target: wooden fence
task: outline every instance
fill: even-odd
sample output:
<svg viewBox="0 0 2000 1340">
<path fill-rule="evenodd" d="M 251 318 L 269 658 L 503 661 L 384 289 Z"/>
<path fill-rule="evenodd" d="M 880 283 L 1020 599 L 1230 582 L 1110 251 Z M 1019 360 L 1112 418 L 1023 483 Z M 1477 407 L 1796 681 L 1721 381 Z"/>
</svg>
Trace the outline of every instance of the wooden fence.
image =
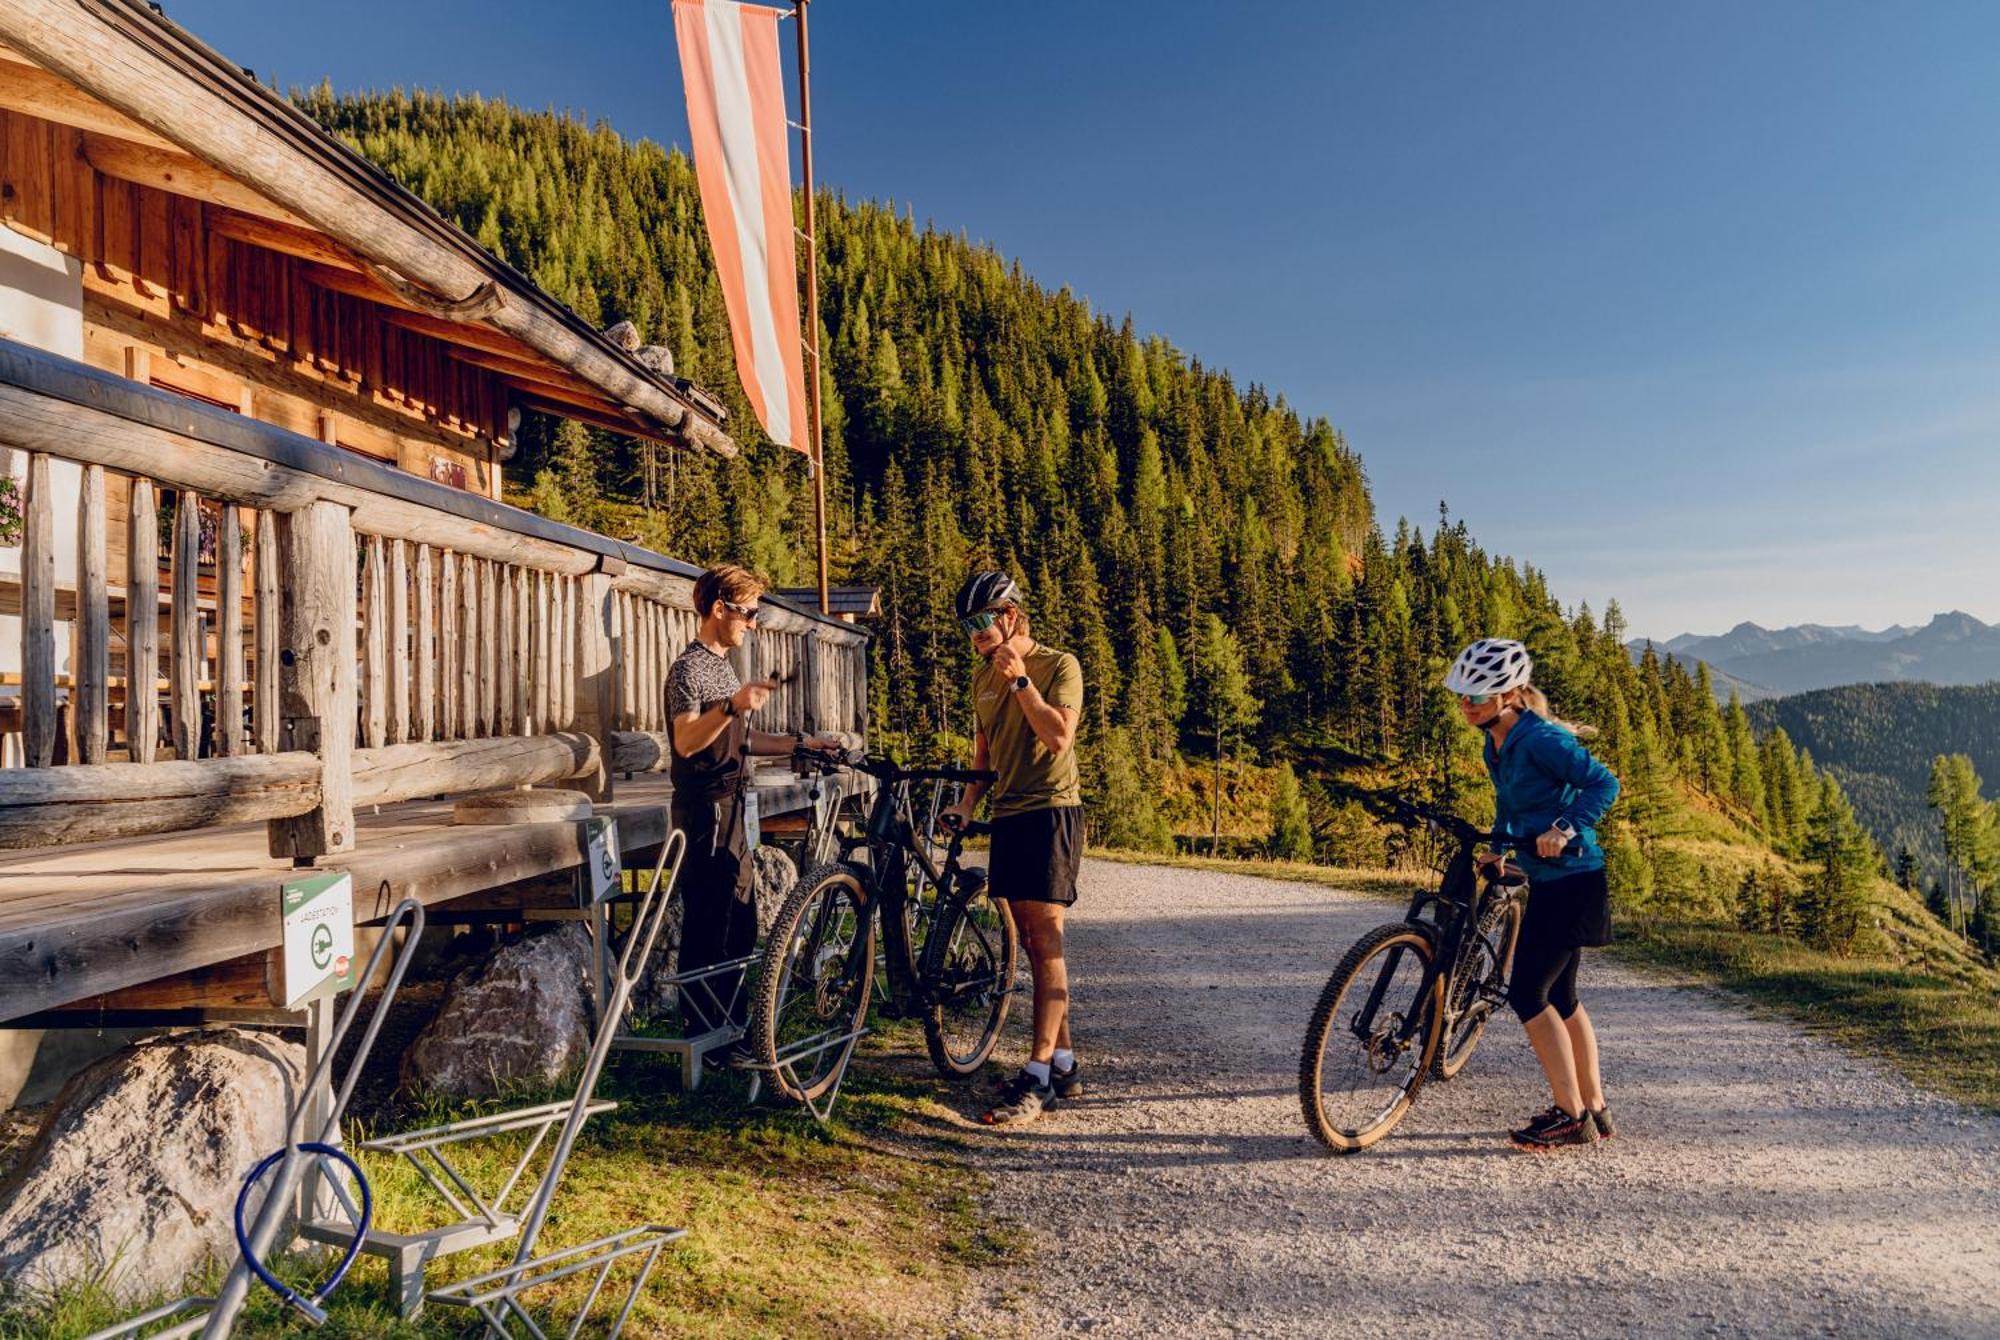
<svg viewBox="0 0 2000 1340">
<path fill-rule="evenodd" d="M 272 855 L 311 858 L 353 848 L 355 807 L 479 789 L 565 781 L 603 797 L 616 774 L 663 769 L 667 756 L 663 682 L 671 658 L 693 638 L 692 569 L 658 555 L 486 501 L 275 428 L 0 341 L 0 444 L 27 452 L 18 590 L 22 645 L 18 767 L 0 768 L 0 847 L 42 846 L 254 820 L 268 821 Z M 768 729 L 864 731 L 866 635 L 766 598 L 760 627 L 740 658 L 745 676 L 792 672 L 758 721 Z M 79 463 L 74 589 L 58 590 L 51 460 Z M 70 626 L 70 674 L 56 676 L 58 613 Z M 164 503 L 173 513 L 161 545 Z"/>
</svg>

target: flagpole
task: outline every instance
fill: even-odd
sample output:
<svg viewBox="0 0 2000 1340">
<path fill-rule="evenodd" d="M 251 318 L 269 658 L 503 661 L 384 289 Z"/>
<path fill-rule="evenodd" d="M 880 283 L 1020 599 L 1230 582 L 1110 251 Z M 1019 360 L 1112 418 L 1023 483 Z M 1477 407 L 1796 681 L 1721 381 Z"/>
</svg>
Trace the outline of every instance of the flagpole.
<svg viewBox="0 0 2000 1340">
<path fill-rule="evenodd" d="M 817 280 L 817 243 L 810 99 L 810 67 L 806 0 L 793 0 L 797 31 L 802 171 L 804 191 L 803 220 L 807 249 L 806 267 L 807 307 L 803 344 L 809 360 L 808 401 L 817 552 L 818 607 L 823 615 L 830 614 L 822 418 L 820 360 L 819 286 Z"/>
</svg>

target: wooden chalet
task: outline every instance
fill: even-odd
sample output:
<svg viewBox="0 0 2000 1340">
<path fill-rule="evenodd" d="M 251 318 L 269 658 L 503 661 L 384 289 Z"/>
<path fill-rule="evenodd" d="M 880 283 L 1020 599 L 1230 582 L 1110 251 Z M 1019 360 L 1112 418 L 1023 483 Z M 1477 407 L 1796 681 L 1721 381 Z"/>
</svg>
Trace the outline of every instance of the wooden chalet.
<svg viewBox="0 0 2000 1340">
<path fill-rule="evenodd" d="M 539 900 L 561 902 L 581 848 L 575 823 L 456 826 L 451 798 L 465 792 L 557 784 L 583 791 L 620 820 L 628 853 L 663 840 L 664 670 L 694 631 L 689 564 L 502 505 L 499 484 L 522 412 L 538 411 L 696 451 L 735 452 L 721 407 L 571 313 L 267 88 L 138 0 L 9 0 L 0 13 L 0 448 L 18 493 L 19 533 L 0 557 L 0 991 L 0 1022 L 22 1025 L 279 1017 L 269 973 L 280 935 L 279 884 L 300 864 L 353 872 L 357 922 L 378 918 L 406 895 L 470 916 L 517 920 Z M 772 728 L 863 731 L 865 634 L 773 599 L 742 669 L 799 671 L 765 713 Z M 805 803 L 782 775 L 762 788 L 766 815 Z"/>
</svg>

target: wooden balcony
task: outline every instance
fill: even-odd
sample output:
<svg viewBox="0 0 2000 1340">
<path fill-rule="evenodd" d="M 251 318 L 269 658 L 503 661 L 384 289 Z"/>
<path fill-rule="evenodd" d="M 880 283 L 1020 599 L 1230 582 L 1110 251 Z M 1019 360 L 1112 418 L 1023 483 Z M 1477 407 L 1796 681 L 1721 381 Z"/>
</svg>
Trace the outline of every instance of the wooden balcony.
<svg viewBox="0 0 2000 1340">
<path fill-rule="evenodd" d="M 0 865 L 0 1021 L 95 1002 L 171 977 L 238 976 L 279 941 L 278 885 L 298 865 L 354 873 L 357 920 L 374 919 L 407 894 L 435 904 L 558 874 L 580 860 L 575 824 L 453 827 L 449 799 L 462 793 L 546 784 L 582 789 L 620 819 L 628 850 L 663 839 L 667 726 L 662 689 L 667 664 L 693 636 L 692 566 L 423 479 L 289 431 L 0 340 L 0 445 L 28 453 L 19 580 L 0 584 L 0 612 L 20 612 L 19 691 L 0 727 L 18 729 L 21 766 L 0 768 Z M 744 675 L 790 674 L 758 722 L 766 728 L 864 733 L 866 634 L 768 597 L 758 632 L 739 654 Z M 51 464 L 64 459 L 81 467 L 72 583 L 59 587 Z M 803 805 L 800 789 L 781 777 L 766 786 L 765 814 Z M 58 615 L 70 628 L 69 673 L 56 674 Z M 162 553 L 157 506 L 171 492 L 175 519 Z M 107 498 L 124 499 L 121 544 Z M 204 553 L 201 516 L 217 521 Z"/>
</svg>

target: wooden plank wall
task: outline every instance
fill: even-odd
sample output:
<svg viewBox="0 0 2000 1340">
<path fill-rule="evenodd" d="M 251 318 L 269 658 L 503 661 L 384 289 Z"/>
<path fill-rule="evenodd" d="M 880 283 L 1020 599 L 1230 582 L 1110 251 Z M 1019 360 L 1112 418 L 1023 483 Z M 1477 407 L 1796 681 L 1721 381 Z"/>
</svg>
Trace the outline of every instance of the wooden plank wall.
<svg viewBox="0 0 2000 1340">
<path fill-rule="evenodd" d="M 419 474 L 442 478 L 456 465 L 473 491 L 491 493 L 493 441 L 504 436 L 510 390 L 499 375 L 450 356 L 446 342 L 391 322 L 377 304 L 314 281 L 325 267 L 226 235 L 256 233 L 234 209 L 99 173 L 86 157 L 86 132 L 0 109 L 0 219 L 84 262 L 87 360 L 128 377 L 134 348 L 156 357 L 147 381 L 234 407 L 315 438 L 388 459 Z M 243 407 L 207 390 L 203 377 L 231 378 L 248 392 Z M 177 383 L 172 366 L 189 369 Z"/>
</svg>

